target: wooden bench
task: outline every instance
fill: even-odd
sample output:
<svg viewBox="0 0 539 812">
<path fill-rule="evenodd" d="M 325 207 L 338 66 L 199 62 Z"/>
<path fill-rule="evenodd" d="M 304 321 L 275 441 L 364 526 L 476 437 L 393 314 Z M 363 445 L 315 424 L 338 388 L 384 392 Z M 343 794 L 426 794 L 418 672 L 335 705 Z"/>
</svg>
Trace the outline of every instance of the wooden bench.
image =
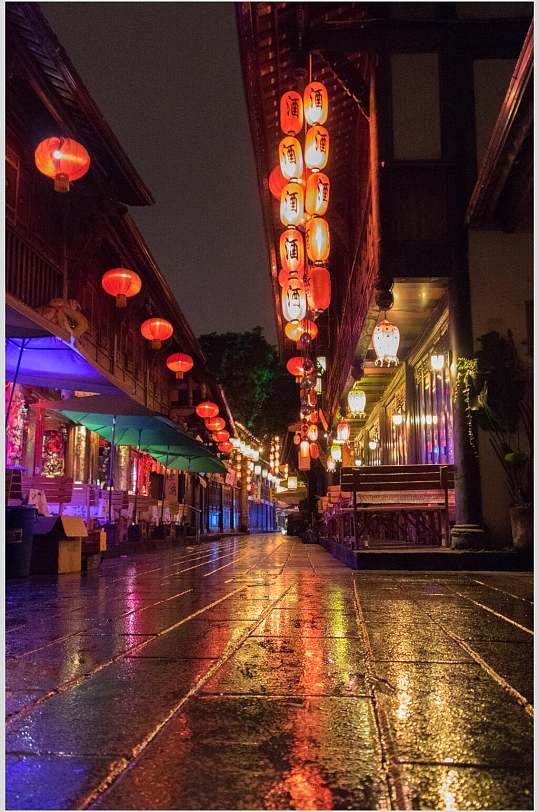
<svg viewBox="0 0 539 812">
<path fill-rule="evenodd" d="M 50 478 L 42 476 L 23 476 L 22 481 L 22 487 L 23 495 L 26 497 L 30 489 L 40 490 L 44 492 L 48 505 L 54 504 L 59 506 L 59 515 L 63 514 L 63 506 L 71 503 L 73 494 L 73 479 L 64 477 L 58 477 Z"/>
<path fill-rule="evenodd" d="M 405 465 L 401 466 L 375 466 L 341 469 L 341 495 L 352 494 L 352 503 L 349 509 L 343 505 L 340 514 L 351 513 L 353 546 L 368 543 L 369 538 L 432 545 L 440 544 L 441 537 L 449 545 L 449 510 L 454 494 L 454 465 Z M 339 535 L 345 534 L 342 528 Z"/>
<path fill-rule="evenodd" d="M 133 517 L 134 522 L 137 519 L 141 521 L 149 521 L 150 508 L 158 505 L 158 499 L 149 495 L 139 494 L 135 497 L 135 494 L 129 494 L 128 499 L 128 504 L 131 516 L 134 510 L 135 502 L 136 500 L 136 507 L 137 517 Z"/>
</svg>

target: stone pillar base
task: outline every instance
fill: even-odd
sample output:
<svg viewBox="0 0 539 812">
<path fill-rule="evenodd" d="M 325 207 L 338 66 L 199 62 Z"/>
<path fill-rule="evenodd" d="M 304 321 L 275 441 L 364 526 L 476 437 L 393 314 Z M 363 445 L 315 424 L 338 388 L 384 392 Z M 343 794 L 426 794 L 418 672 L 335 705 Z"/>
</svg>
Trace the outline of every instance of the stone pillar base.
<svg viewBox="0 0 539 812">
<path fill-rule="evenodd" d="M 468 549 L 472 550 L 485 549 L 487 546 L 487 536 L 484 529 L 478 525 L 474 524 L 461 524 L 459 525 L 454 525 L 451 531 L 451 547 L 454 549 Z"/>
</svg>

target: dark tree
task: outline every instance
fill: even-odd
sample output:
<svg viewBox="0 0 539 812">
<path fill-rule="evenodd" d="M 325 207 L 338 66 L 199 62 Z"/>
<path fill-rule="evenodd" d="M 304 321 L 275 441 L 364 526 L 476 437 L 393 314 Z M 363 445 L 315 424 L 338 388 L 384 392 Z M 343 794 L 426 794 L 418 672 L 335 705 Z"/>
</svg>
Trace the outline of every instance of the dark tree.
<svg viewBox="0 0 539 812">
<path fill-rule="evenodd" d="M 288 425 L 298 419 L 299 404 L 298 391 L 293 379 L 279 359 L 277 349 L 266 342 L 261 326 L 242 333 L 211 333 L 200 337 L 200 342 L 210 370 L 222 385 L 234 416 L 258 437 L 265 438 L 278 433 L 281 437 L 287 430 Z"/>
</svg>

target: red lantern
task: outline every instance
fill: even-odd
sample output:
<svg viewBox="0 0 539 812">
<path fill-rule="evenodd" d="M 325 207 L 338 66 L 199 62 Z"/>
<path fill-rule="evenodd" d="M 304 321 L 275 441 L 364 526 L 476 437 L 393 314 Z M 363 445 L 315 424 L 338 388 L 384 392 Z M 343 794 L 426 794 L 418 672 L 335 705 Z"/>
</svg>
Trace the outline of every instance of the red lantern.
<svg viewBox="0 0 539 812">
<path fill-rule="evenodd" d="M 315 266 L 310 269 L 308 279 L 307 294 L 309 306 L 312 310 L 321 311 L 326 310 L 329 306 L 331 299 L 331 278 L 328 270 L 323 266 Z"/>
<path fill-rule="evenodd" d="M 221 431 L 214 432 L 212 435 L 212 439 L 216 442 L 223 442 L 228 441 L 228 440 L 230 436 L 229 432 L 224 430 L 219 430 Z"/>
<path fill-rule="evenodd" d="M 301 322 L 297 320 L 294 320 L 287 323 L 285 327 L 285 335 L 291 340 L 295 342 L 299 341 L 299 337 L 300 338 L 303 331 L 301 326 Z"/>
<path fill-rule="evenodd" d="M 281 171 L 280 165 L 276 165 L 269 176 L 269 185 L 270 191 L 274 198 L 280 201 L 282 191 L 288 181 L 283 175 Z"/>
<path fill-rule="evenodd" d="M 116 308 L 125 308 L 127 304 L 127 298 L 133 297 L 140 292 L 142 285 L 141 279 L 137 273 L 131 270 L 124 268 L 114 268 L 104 273 L 102 277 L 102 286 L 108 294 L 116 297 Z"/>
<path fill-rule="evenodd" d="M 306 296 L 304 283 L 296 278 L 289 278 L 287 284 L 283 287 L 281 298 L 283 315 L 286 321 L 303 320 L 306 315 Z"/>
<path fill-rule="evenodd" d="M 54 179 L 54 187 L 56 192 L 69 192 L 70 183 L 84 176 L 90 167 L 90 157 L 84 146 L 72 139 L 60 137 L 52 137 L 41 142 L 35 150 L 35 163 L 38 170 L 43 174 Z"/>
<path fill-rule="evenodd" d="M 344 419 L 338 423 L 337 430 L 337 435 L 336 440 L 340 443 L 344 443 L 348 442 L 350 435 L 350 425 Z"/>
<path fill-rule="evenodd" d="M 305 87 L 304 94 L 304 112 L 306 120 L 309 125 L 324 124 L 327 119 L 329 107 L 328 96 L 327 90 L 322 83 L 314 81 L 310 83 Z"/>
<path fill-rule="evenodd" d="M 169 356 L 166 361 L 167 368 L 176 373 L 176 379 L 182 379 L 184 374 L 192 369 L 194 364 L 191 356 L 181 353 L 176 353 Z"/>
<path fill-rule="evenodd" d="M 318 334 L 318 326 L 312 321 L 308 320 L 301 323 L 302 325 L 302 332 L 299 339 L 299 344 L 303 346 L 304 345 L 308 345 L 310 342 L 315 340 Z"/>
<path fill-rule="evenodd" d="M 195 410 L 197 415 L 203 419 L 216 417 L 219 413 L 219 407 L 215 403 L 208 401 L 203 401 L 197 405 Z"/>
<path fill-rule="evenodd" d="M 294 435 L 293 442 L 295 445 L 299 445 L 301 441 L 301 437 L 298 431 Z"/>
<path fill-rule="evenodd" d="M 313 459 L 317 459 L 319 456 L 319 451 L 318 446 L 316 442 L 311 442 L 309 448 L 310 453 L 310 457 Z"/>
<path fill-rule="evenodd" d="M 329 134 L 326 128 L 317 125 L 310 128 L 307 133 L 305 143 L 305 163 L 308 168 L 312 170 L 321 170 L 325 168 L 327 164 L 329 156 Z"/>
<path fill-rule="evenodd" d="M 288 91 L 281 96 L 280 105 L 280 124 L 282 131 L 286 134 L 296 134 L 300 132 L 303 126 L 303 103 L 301 95 L 295 91 Z"/>
<path fill-rule="evenodd" d="M 307 254 L 310 260 L 314 262 L 321 261 L 326 261 L 329 256 L 330 250 L 330 238 L 329 227 L 327 221 L 320 217 L 313 217 L 307 222 L 305 233 Z"/>
<path fill-rule="evenodd" d="M 309 214 L 314 215 L 323 216 L 327 210 L 329 201 L 330 183 L 328 176 L 322 172 L 314 172 L 308 177 L 307 181 L 305 199 L 305 209 Z"/>
<path fill-rule="evenodd" d="M 213 417 L 205 420 L 205 425 L 208 430 L 212 431 L 221 431 L 225 426 L 225 420 L 220 417 Z"/>
<path fill-rule="evenodd" d="M 289 339 L 298 343 L 306 344 L 315 339 L 318 333 L 318 328 L 315 323 L 309 320 L 302 321 L 294 320 L 287 323 L 285 327 L 285 334 Z"/>
<path fill-rule="evenodd" d="M 282 268 L 290 274 L 295 274 L 302 273 L 304 268 L 304 244 L 303 237 L 300 231 L 294 228 L 289 228 L 281 233 L 279 244 L 279 249 Z"/>
<path fill-rule="evenodd" d="M 286 269 L 281 269 L 278 276 L 278 280 L 279 284 L 282 288 L 286 286 L 290 280 L 294 278 L 298 278 L 296 274 L 290 274 Z"/>
<path fill-rule="evenodd" d="M 233 447 L 232 443 L 228 441 L 224 441 L 224 442 L 218 444 L 218 450 L 223 453 L 229 453 L 232 451 Z"/>
<path fill-rule="evenodd" d="M 312 372 L 313 367 L 312 360 L 298 356 L 289 359 L 287 363 L 287 369 L 291 375 L 293 375 L 296 379 L 300 379 Z"/>
<path fill-rule="evenodd" d="M 150 318 L 142 323 L 140 330 L 143 337 L 151 341 L 151 345 L 152 349 L 160 349 L 162 341 L 166 340 L 173 335 L 173 326 L 166 320 L 159 318 Z"/>
<path fill-rule="evenodd" d="M 280 214 L 281 223 L 286 226 L 294 226 L 302 224 L 304 219 L 304 191 L 302 186 L 295 182 L 290 182 L 284 188 L 281 193 Z"/>
</svg>

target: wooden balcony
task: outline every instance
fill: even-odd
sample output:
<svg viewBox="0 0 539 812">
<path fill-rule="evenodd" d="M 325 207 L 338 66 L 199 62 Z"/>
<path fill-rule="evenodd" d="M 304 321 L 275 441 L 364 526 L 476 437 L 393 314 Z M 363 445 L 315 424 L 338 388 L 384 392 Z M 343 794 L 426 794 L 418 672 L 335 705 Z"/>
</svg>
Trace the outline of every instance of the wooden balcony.
<svg viewBox="0 0 539 812">
<path fill-rule="evenodd" d="M 14 296 L 28 306 L 34 308 L 45 305 L 52 299 L 62 296 L 63 278 L 61 269 L 44 256 L 12 227 L 7 224 L 6 231 L 6 291 Z"/>
</svg>

